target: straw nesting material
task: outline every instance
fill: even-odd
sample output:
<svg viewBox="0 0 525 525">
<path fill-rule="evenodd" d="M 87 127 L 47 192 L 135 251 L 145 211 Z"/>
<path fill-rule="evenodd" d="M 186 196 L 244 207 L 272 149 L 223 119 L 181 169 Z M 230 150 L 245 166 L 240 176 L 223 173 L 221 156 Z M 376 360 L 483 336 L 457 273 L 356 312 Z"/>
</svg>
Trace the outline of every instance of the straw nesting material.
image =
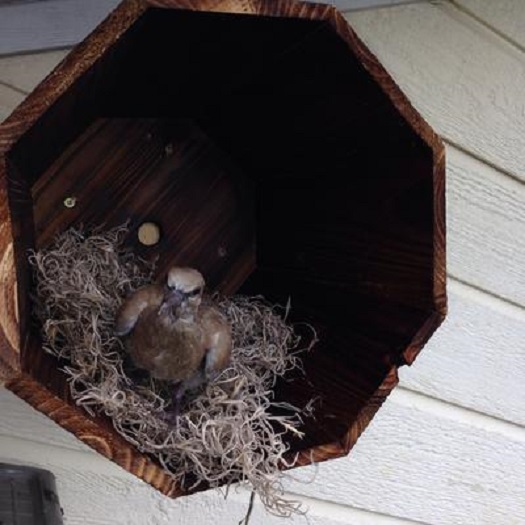
<svg viewBox="0 0 525 525">
<path fill-rule="evenodd" d="M 299 510 L 298 504 L 283 497 L 281 468 L 286 465 L 287 447 L 286 438 L 292 434 L 301 436 L 301 412 L 309 409 L 275 402 L 272 390 L 278 378 L 301 365 L 297 353 L 303 345 L 290 324 L 286 322 L 287 309 L 269 305 L 260 297 L 212 297 L 216 307 L 228 318 L 232 326 L 233 346 L 231 363 L 215 380 L 190 395 L 176 426 L 169 424 L 165 416 L 170 400 L 169 384 L 148 377 L 139 383 L 135 380 L 126 359 L 123 341 L 114 335 L 115 314 L 124 298 L 138 288 L 153 281 L 155 267 L 122 247 L 129 230 L 125 226 L 88 233 L 72 228 L 57 236 L 50 246 L 31 254 L 30 261 L 34 269 L 36 286 L 34 300 L 36 317 L 42 328 L 44 350 L 60 358 L 68 375 L 73 399 L 91 414 L 102 413 L 110 417 L 117 432 L 143 452 L 154 455 L 183 488 L 190 490 L 203 485 L 214 487 L 239 482 L 251 485 L 269 511 L 286 517 Z"/>
</svg>

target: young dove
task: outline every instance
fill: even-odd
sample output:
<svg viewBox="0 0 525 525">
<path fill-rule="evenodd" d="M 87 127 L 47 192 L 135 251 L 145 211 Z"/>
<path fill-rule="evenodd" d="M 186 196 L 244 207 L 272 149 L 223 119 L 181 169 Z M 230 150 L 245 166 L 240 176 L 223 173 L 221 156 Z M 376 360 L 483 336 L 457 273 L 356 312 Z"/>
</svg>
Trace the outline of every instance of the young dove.
<svg viewBox="0 0 525 525">
<path fill-rule="evenodd" d="M 135 366 L 149 372 L 154 378 L 172 381 L 175 386 L 173 396 L 174 416 L 179 415 L 181 402 L 185 392 L 211 378 L 228 364 L 231 352 L 231 329 L 225 318 L 213 306 L 201 303 L 205 282 L 202 274 L 193 268 L 172 267 L 169 271 L 164 285 L 154 284 L 141 288 L 129 296 L 122 305 L 117 315 L 115 331 L 118 336 L 126 336 L 126 348 Z"/>
</svg>

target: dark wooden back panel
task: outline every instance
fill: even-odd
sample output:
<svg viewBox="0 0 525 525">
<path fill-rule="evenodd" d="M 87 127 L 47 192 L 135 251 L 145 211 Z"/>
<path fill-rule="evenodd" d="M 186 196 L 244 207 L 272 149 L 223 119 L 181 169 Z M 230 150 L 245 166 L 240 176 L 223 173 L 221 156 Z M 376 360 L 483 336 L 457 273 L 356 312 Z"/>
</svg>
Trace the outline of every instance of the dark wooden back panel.
<svg viewBox="0 0 525 525">
<path fill-rule="evenodd" d="M 174 264 L 192 265 L 202 270 L 211 289 L 230 290 L 233 282 L 241 283 L 251 272 L 255 263 L 254 210 L 253 185 L 242 174 L 232 161 L 218 149 L 192 121 L 160 119 L 101 119 L 92 124 L 38 180 L 32 188 L 37 247 L 44 246 L 57 233 L 72 225 L 83 225 L 88 228 L 104 225 L 109 228 L 130 221 L 130 235 L 127 243 L 139 256 L 157 260 L 160 275 Z M 137 229 L 143 221 L 154 221 L 161 229 L 161 241 L 153 247 L 145 247 L 138 242 Z M 77 199 L 75 208 L 66 208 L 63 202 L 69 195 Z"/>
</svg>

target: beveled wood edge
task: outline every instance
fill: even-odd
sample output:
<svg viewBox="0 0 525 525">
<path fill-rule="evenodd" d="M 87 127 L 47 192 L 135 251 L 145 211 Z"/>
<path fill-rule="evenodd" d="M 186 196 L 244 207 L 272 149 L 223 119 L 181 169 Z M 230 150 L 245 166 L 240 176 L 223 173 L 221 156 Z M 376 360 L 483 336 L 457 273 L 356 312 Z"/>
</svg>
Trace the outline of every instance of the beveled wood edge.
<svg viewBox="0 0 525 525">
<path fill-rule="evenodd" d="M 430 338 L 440 325 L 444 319 L 444 314 L 437 312 L 432 312 L 417 332 L 402 354 L 403 364 L 411 365 L 414 361 Z"/>
<path fill-rule="evenodd" d="M 10 380 L 18 374 L 20 369 L 19 361 L 15 358 L 17 358 L 17 354 L 11 351 L 11 350 L 5 343 L 3 337 L 0 341 L 0 387 L 4 387 L 6 382 Z"/>
<path fill-rule="evenodd" d="M 174 498 L 189 494 L 179 487 L 174 480 L 160 465 L 144 454 L 140 453 L 135 447 L 111 429 L 104 428 L 87 415 L 82 409 L 71 405 L 54 395 L 42 385 L 26 374 L 21 374 L 11 379 L 4 386 L 9 390 L 78 438 L 99 453 L 152 486 L 163 494 Z"/>
<path fill-rule="evenodd" d="M 348 454 L 386 399 L 399 382 L 398 371 L 397 366 L 392 366 L 381 383 L 378 387 L 366 405 L 360 412 L 355 420 L 351 425 L 342 443 L 345 454 Z"/>
<path fill-rule="evenodd" d="M 347 455 L 348 453 L 340 442 L 337 441 L 305 450 L 293 456 L 289 461 L 293 461 L 291 468 L 301 467 L 343 457 Z"/>
<path fill-rule="evenodd" d="M 7 188 L 6 171 L 6 164 L 5 159 L 0 157 L 0 382 L 5 381 L 17 374 L 21 369 L 21 339 L 18 308 L 18 285 L 15 261 L 13 233 Z"/>
<path fill-rule="evenodd" d="M 357 417 L 351 424 L 347 432 L 342 440 L 330 443 L 302 451 L 289 459 L 291 460 L 296 459 L 291 468 L 305 466 L 347 456 L 388 396 L 397 385 L 399 381 L 397 370 L 397 366 L 392 366 L 383 380 L 369 400 L 367 404 L 359 413 Z"/>
<path fill-rule="evenodd" d="M 447 312 L 446 269 L 446 180 L 445 148 L 442 142 L 439 147 L 434 150 L 434 171 L 433 175 L 434 191 L 434 201 L 433 262 L 433 295 L 434 309 L 420 328 L 403 353 L 404 364 L 411 365 L 433 334 L 445 319 Z"/>
<path fill-rule="evenodd" d="M 446 152 L 444 144 L 441 141 L 434 151 L 434 171 L 433 175 L 434 193 L 434 227 L 433 238 L 434 260 L 434 304 L 436 311 L 440 316 L 442 322 L 447 315 L 446 266 Z"/>
</svg>

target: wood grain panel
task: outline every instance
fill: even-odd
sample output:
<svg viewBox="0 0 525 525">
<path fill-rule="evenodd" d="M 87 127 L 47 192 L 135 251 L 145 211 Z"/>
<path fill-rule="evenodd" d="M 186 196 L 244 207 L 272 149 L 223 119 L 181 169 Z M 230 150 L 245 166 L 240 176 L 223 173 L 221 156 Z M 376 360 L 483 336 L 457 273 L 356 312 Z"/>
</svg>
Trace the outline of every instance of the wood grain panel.
<svg viewBox="0 0 525 525">
<path fill-rule="evenodd" d="M 451 275 L 476 287 L 484 289 L 517 304 L 525 305 L 525 276 L 523 270 L 525 266 L 525 212 L 523 204 L 525 200 L 525 184 L 504 176 L 499 172 L 453 148 L 449 148 L 448 221 L 450 243 L 452 248 L 449 253 L 449 271 Z"/>
<path fill-rule="evenodd" d="M 364 409 L 359 414 L 356 419 L 352 424 L 344 438 L 343 444 L 346 451 L 349 452 L 354 446 L 361 435 L 383 404 L 398 383 L 398 376 L 397 367 L 392 367 L 385 378 L 374 393 Z"/>
<path fill-rule="evenodd" d="M 106 119 L 94 122 L 38 180 L 32 188 L 37 248 L 44 246 L 58 233 L 73 225 L 113 227 L 129 220 L 130 234 L 127 244 L 139 255 L 148 259 L 158 259 L 157 268 L 160 276 L 175 264 L 195 266 L 205 275 L 210 289 L 224 290 L 234 282 L 240 284 L 253 270 L 255 263 L 253 189 L 234 164 L 189 120 L 133 119 Z M 138 242 L 136 231 L 143 221 L 153 221 L 162 231 L 160 242 L 153 247 L 145 247 Z M 76 206 L 70 210 L 62 202 L 69 196 L 76 198 Z"/>
</svg>

